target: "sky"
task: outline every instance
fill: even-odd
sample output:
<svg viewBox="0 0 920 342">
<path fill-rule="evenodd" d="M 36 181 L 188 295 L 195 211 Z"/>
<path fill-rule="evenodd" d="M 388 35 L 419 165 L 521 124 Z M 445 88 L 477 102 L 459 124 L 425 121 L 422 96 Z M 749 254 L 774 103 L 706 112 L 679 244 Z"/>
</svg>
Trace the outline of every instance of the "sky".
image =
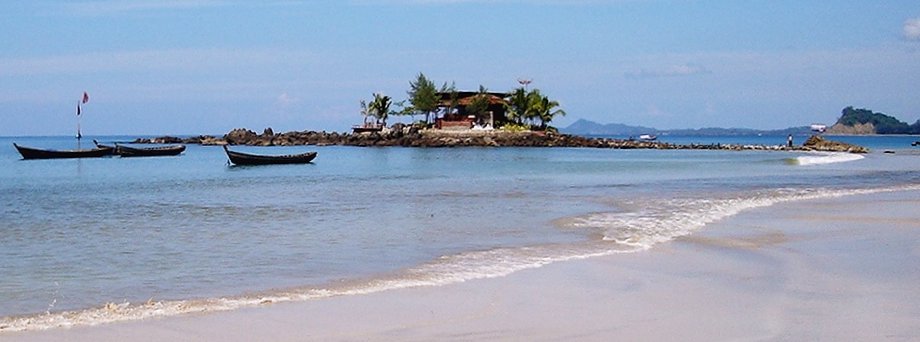
<svg viewBox="0 0 920 342">
<path fill-rule="evenodd" d="M 271 126 L 275 132 L 308 130 L 345 131 L 362 121 L 359 102 L 379 92 L 404 101 L 410 82 L 421 72 L 438 84 L 454 82 L 462 90 L 477 90 L 480 84 L 492 91 L 507 91 L 518 86 L 517 79 L 532 79 L 530 86 L 560 102 L 567 115 L 552 122 L 562 128 L 579 119 L 655 127 L 659 129 L 721 127 L 772 129 L 821 123 L 832 124 L 845 106 L 872 109 L 912 123 L 920 118 L 920 1 L 654 0 L 358 0 L 324 1 L 145 0 L 45 1 L 0 1 L 0 136 L 72 135 L 77 128 L 76 106 L 85 90 L 90 96 L 79 119 L 84 135 L 174 135 L 223 134 L 237 127 L 258 131 Z"/>
</svg>

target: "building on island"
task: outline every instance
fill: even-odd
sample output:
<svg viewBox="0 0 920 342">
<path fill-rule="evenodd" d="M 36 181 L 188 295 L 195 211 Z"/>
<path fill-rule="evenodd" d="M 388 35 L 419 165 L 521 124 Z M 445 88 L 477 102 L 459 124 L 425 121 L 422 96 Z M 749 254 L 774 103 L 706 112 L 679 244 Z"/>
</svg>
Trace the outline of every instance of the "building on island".
<svg viewBox="0 0 920 342">
<path fill-rule="evenodd" d="M 478 113 L 473 113 L 469 107 L 481 93 L 474 91 L 459 91 L 457 92 L 440 92 L 436 94 L 440 97 L 439 109 L 443 110 L 443 115 L 435 120 L 435 127 L 439 129 L 455 129 L 490 128 L 494 127 L 496 122 L 502 122 L 506 121 L 506 107 L 508 103 L 506 99 L 508 93 L 488 92 L 482 94 L 488 97 L 488 106 L 485 111 Z M 452 101 L 454 95 L 456 96 L 454 101 Z M 452 103 L 455 104 L 452 108 Z"/>
</svg>

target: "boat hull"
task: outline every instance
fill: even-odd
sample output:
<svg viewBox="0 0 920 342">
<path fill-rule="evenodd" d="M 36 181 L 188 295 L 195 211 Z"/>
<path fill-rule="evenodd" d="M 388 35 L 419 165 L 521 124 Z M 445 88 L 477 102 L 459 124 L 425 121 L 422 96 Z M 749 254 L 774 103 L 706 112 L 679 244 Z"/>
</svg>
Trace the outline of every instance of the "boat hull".
<svg viewBox="0 0 920 342">
<path fill-rule="evenodd" d="M 226 146 L 223 147 L 231 163 L 235 165 L 262 165 L 285 164 L 304 164 L 309 163 L 316 157 L 317 153 L 315 152 L 310 152 L 301 154 L 287 155 L 259 155 L 232 151 Z"/>
<path fill-rule="evenodd" d="M 113 148 L 98 147 L 93 149 L 65 150 L 55 150 L 41 149 L 21 146 L 14 143 L 14 146 L 24 159 L 58 159 L 81 158 L 95 158 L 109 156 L 115 152 Z"/>
<path fill-rule="evenodd" d="M 164 156 L 174 156 L 182 153 L 186 149 L 186 145 L 174 145 L 158 147 L 142 148 L 138 148 L 119 145 L 112 146 L 100 144 L 94 140 L 94 142 L 98 148 L 110 148 L 114 149 L 114 154 L 124 157 L 141 157 Z"/>
</svg>

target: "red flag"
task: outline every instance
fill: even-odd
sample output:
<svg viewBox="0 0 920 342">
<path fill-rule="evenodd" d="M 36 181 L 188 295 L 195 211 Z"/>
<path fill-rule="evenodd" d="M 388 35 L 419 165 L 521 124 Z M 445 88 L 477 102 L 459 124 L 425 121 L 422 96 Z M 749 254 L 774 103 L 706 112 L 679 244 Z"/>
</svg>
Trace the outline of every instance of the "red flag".
<svg viewBox="0 0 920 342">
<path fill-rule="evenodd" d="M 82 103 L 86 104 L 89 100 L 89 97 L 87 92 L 84 92 L 83 94 Z"/>
<path fill-rule="evenodd" d="M 81 114 L 81 108 L 79 103 L 78 102 L 76 113 L 77 116 L 80 116 Z"/>
</svg>

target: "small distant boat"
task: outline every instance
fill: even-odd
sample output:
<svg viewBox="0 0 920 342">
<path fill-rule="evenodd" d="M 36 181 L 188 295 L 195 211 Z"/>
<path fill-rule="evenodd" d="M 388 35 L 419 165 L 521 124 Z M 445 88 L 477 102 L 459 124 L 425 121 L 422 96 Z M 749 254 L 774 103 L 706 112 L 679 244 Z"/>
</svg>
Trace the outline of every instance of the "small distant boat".
<svg viewBox="0 0 920 342">
<path fill-rule="evenodd" d="M 223 147 L 231 163 L 237 165 L 260 165 L 283 164 L 302 164 L 309 163 L 316 157 L 317 153 L 315 152 L 309 152 L 300 154 L 282 155 L 258 155 L 232 151 L 225 145 Z"/>
<path fill-rule="evenodd" d="M 381 132 L 383 128 L 384 127 L 366 126 L 353 126 L 352 129 L 355 134 L 366 133 Z"/>
<path fill-rule="evenodd" d="M 130 147 L 116 144 L 113 146 L 103 145 L 94 140 L 93 142 L 100 148 L 110 148 L 114 149 L 114 154 L 124 157 L 140 157 L 163 156 L 174 156 L 180 154 L 186 149 L 185 145 L 173 145 L 157 147 L 141 148 Z"/>
<path fill-rule="evenodd" d="M 648 141 L 653 141 L 657 139 L 657 137 L 656 135 L 648 134 L 643 134 L 639 136 L 639 140 Z"/>
<path fill-rule="evenodd" d="M 92 149 L 60 150 L 53 150 L 33 148 L 23 146 L 13 143 L 14 146 L 18 151 L 22 155 L 23 159 L 53 159 L 76 158 L 92 158 L 108 156 L 114 154 L 114 149 L 110 147 L 99 147 Z"/>
<path fill-rule="evenodd" d="M 920 141 L 916 141 L 912 143 L 911 146 L 920 146 Z"/>
</svg>

